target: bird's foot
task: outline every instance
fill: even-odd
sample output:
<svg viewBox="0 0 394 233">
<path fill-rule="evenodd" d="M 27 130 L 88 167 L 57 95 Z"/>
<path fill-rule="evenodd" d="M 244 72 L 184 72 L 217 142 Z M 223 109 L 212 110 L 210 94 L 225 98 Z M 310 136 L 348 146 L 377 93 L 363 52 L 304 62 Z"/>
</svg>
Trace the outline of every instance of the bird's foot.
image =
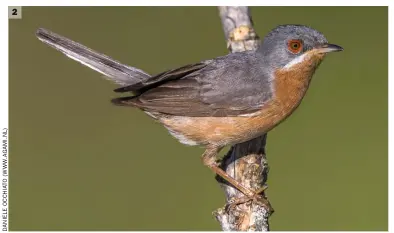
<svg viewBox="0 0 394 233">
<path fill-rule="evenodd" d="M 255 203 L 268 209 L 269 213 L 272 214 L 274 210 L 273 209 L 267 198 L 263 195 L 263 192 L 269 187 L 265 185 L 255 191 L 251 191 L 253 195 L 246 195 L 239 198 L 235 198 L 229 201 L 225 207 L 226 211 L 229 211 L 234 209 L 237 205 L 244 204 L 249 202 L 251 203 Z"/>
</svg>

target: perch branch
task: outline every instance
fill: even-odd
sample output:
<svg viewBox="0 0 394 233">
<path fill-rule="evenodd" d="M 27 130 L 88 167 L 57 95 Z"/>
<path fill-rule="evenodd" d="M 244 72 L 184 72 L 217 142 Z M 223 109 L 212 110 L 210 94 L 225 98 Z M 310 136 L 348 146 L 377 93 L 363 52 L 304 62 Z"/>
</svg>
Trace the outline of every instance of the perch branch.
<svg viewBox="0 0 394 233">
<path fill-rule="evenodd" d="M 267 134 L 244 143 L 238 144 L 233 146 L 221 162 L 221 167 L 231 176 L 240 182 L 246 187 L 252 190 L 258 190 L 265 187 L 269 168 L 265 153 L 265 149 Z M 252 200 L 238 204 L 234 204 L 234 200 L 241 200 L 246 198 L 242 193 L 225 183 L 218 177 L 216 177 L 223 188 L 226 196 L 226 206 L 215 211 L 214 214 L 224 231 L 269 231 L 269 225 L 268 219 L 273 211 L 268 201 L 265 192 L 261 193 L 262 197 L 266 199 L 268 204 L 264 205 L 258 202 Z M 219 13 L 223 26 L 228 48 L 230 52 L 239 52 L 247 50 L 255 50 L 258 48 L 260 41 L 258 36 L 253 29 L 253 22 L 248 7 L 229 7 L 223 6 L 219 8 Z"/>
</svg>

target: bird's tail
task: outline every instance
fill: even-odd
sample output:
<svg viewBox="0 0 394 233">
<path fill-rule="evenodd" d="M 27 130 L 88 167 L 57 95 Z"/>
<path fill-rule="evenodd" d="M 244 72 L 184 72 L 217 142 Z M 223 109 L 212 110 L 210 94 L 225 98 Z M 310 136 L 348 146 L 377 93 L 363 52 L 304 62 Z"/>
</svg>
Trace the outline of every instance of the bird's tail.
<svg viewBox="0 0 394 233">
<path fill-rule="evenodd" d="M 75 60 L 90 68 L 103 74 L 110 80 L 120 85 L 131 85 L 145 80 L 151 77 L 150 75 L 139 69 L 125 65 L 103 54 L 97 52 L 83 45 L 50 31 L 46 29 L 41 28 L 37 30 L 36 34 L 39 40 L 61 52 L 70 58 Z"/>
</svg>

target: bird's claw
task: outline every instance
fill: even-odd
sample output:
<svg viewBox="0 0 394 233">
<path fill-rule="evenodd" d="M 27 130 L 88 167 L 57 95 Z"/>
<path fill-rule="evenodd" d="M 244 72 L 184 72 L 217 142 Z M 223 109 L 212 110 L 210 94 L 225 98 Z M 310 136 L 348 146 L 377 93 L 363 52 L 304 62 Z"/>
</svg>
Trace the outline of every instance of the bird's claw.
<svg viewBox="0 0 394 233">
<path fill-rule="evenodd" d="M 271 214 L 274 211 L 269 202 L 268 199 L 261 195 L 267 188 L 266 184 L 260 188 L 254 192 L 252 191 L 246 195 L 239 198 L 234 198 L 229 201 L 226 205 L 225 210 L 228 211 L 234 210 L 236 206 L 242 204 L 249 202 L 255 203 L 268 209 L 268 210 Z"/>
</svg>

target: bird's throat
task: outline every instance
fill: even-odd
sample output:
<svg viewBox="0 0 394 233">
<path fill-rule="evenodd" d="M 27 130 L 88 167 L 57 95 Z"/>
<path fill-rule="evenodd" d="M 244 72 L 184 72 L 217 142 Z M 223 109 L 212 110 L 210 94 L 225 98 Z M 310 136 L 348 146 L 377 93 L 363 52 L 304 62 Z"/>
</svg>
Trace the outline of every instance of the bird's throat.
<svg viewBox="0 0 394 233">
<path fill-rule="evenodd" d="M 313 75 L 315 71 L 323 59 L 324 55 L 318 54 L 307 54 L 302 61 L 292 65 L 291 67 L 285 67 L 276 71 L 275 74 L 274 90 L 275 96 L 275 102 L 282 111 L 283 114 L 287 116 L 289 115 L 298 107 L 306 93 Z"/>
</svg>

